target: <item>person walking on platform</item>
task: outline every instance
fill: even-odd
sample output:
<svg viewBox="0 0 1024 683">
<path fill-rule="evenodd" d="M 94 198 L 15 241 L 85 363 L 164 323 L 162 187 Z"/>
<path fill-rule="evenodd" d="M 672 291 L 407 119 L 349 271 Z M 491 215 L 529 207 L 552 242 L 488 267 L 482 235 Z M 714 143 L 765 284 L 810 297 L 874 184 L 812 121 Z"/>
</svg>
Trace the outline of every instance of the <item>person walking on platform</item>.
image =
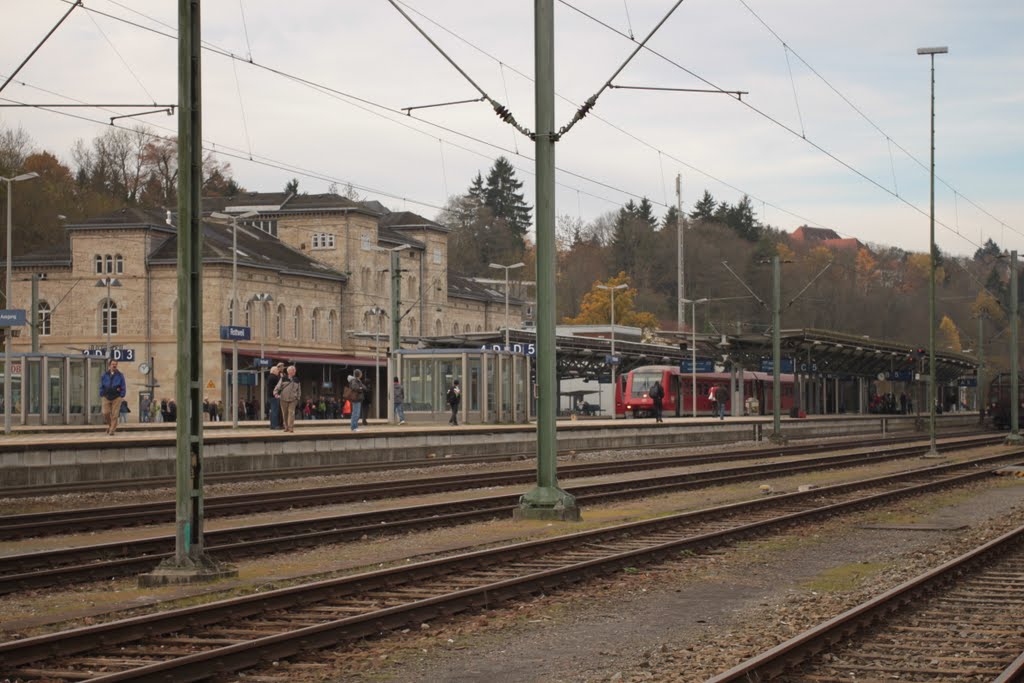
<svg viewBox="0 0 1024 683">
<path fill-rule="evenodd" d="M 448 424 L 458 427 L 458 413 L 461 402 L 461 393 L 460 380 L 455 379 L 447 392 L 446 399 L 451 409 L 451 416 Z"/>
<path fill-rule="evenodd" d="M 281 416 L 280 403 L 280 398 L 277 393 L 277 386 L 280 380 L 282 371 L 286 368 L 284 363 L 279 363 L 269 369 L 270 375 L 268 381 L 268 404 L 269 425 L 271 430 L 279 430 L 283 428 Z"/>
<path fill-rule="evenodd" d="M 107 428 L 108 435 L 114 435 L 116 431 L 120 414 L 120 408 L 126 394 L 126 381 L 124 376 L 117 368 L 119 363 L 115 360 L 109 360 L 107 371 L 102 374 L 99 389 L 99 393 L 102 400 L 102 415 Z"/>
<path fill-rule="evenodd" d="M 301 397 L 301 385 L 295 377 L 296 366 L 288 366 L 286 373 L 279 382 L 275 392 L 280 399 L 280 407 L 283 424 L 284 432 L 294 433 L 294 424 L 296 407 Z"/>
<path fill-rule="evenodd" d="M 351 431 L 355 432 L 359 431 L 359 422 L 362 404 L 366 387 L 362 381 L 362 374 L 361 370 L 355 369 L 353 375 L 348 378 L 348 383 L 344 395 L 345 400 L 349 401 L 351 406 Z"/>
<path fill-rule="evenodd" d="M 725 387 L 721 385 L 717 385 L 713 390 L 714 398 L 720 420 L 724 420 L 726 404 L 728 397 L 728 393 Z"/>
<path fill-rule="evenodd" d="M 404 402 L 405 396 L 404 386 L 400 383 L 400 378 L 396 376 L 393 383 L 393 391 L 394 413 L 399 425 L 405 424 Z"/>
<path fill-rule="evenodd" d="M 662 412 L 663 406 L 664 391 L 659 381 L 655 381 L 649 391 L 649 395 L 652 400 L 654 414 L 657 423 L 663 422 Z"/>
</svg>

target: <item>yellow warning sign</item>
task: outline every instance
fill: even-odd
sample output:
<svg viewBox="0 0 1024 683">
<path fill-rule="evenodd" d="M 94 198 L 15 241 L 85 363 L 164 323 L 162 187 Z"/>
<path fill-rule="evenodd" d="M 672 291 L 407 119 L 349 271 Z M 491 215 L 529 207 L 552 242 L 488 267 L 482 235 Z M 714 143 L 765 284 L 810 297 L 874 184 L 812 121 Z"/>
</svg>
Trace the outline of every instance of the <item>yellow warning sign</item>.
<svg viewBox="0 0 1024 683">
<path fill-rule="evenodd" d="M 207 389 L 215 389 L 216 385 L 214 381 L 213 380 L 209 380 L 206 386 Z"/>
</svg>

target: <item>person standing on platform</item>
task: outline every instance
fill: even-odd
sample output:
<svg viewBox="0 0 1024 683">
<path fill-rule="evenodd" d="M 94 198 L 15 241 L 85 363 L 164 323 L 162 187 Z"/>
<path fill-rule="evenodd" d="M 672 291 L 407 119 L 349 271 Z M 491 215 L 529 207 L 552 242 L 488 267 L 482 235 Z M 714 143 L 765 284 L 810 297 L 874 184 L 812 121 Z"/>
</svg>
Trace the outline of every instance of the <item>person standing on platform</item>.
<svg viewBox="0 0 1024 683">
<path fill-rule="evenodd" d="M 268 380 L 268 403 L 269 425 L 271 430 L 278 430 L 282 429 L 282 423 L 280 407 L 280 398 L 277 394 L 277 386 L 281 377 L 281 373 L 285 367 L 284 363 L 280 363 L 271 367 L 269 372 L 270 376 Z"/>
<path fill-rule="evenodd" d="M 451 409 L 451 416 L 448 424 L 458 427 L 458 413 L 461 402 L 461 393 L 460 380 L 455 379 L 447 392 L 446 399 Z"/>
<path fill-rule="evenodd" d="M 399 425 L 405 424 L 404 401 L 405 395 L 404 386 L 400 383 L 400 378 L 396 376 L 394 379 L 393 390 L 394 412 Z"/>
<path fill-rule="evenodd" d="M 295 377 L 297 369 L 295 365 L 288 366 L 286 373 L 279 382 L 275 392 L 280 399 L 280 409 L 282 418 L 284 432 L 294 433 L 294 424 L 296 407 L 301 397 L 301 384 Z"/>
<path fill-rule="evenodd" d="M 99 389 L 99 393 L 102 400 L 102 412 L 108 435 L 114 435 L 116 431 L 120 414 L 120 408 L 126 394 L 126 381 L 123 374 L 117 368 L 119 363 L 115 360 L 109 360 L 107 371 L 102 374 Z"/>
<path fill-rule="evenodd" d="M 363 426 L 368 426 L 368 417 L 373 400 L 373 393 L 375 389 L 371 382 L 368 380 L 364 383 L 363 400 L 361 408 L 361 418 Z"/>
<path fill-rule="evenodd" d="M 658 423 L 663 422 L 662 412 L 663 410 L 663 405 L 664 391 L 659 381 L 655 381 L 653 385 L 649 391 L 649 395 L 652 400 L 654 415 Z"/>
<path fill-rule="evenodd" d="M 355 369 L 353 375 L 348 378 L 348 384 L 345 399 L 349 401 L 351 406 L 351 431 L 355 432 L 359 431 L 359 423 L 363 399 L 366 387 L 362 380 L 362 370 Z"/>
</svg>

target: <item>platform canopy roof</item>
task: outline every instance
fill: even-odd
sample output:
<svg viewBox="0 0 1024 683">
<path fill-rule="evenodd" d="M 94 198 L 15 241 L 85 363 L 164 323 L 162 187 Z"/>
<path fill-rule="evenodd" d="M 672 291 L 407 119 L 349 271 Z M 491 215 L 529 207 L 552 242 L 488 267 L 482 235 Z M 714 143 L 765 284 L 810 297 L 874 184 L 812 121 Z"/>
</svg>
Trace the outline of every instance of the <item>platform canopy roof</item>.
<svg viewBox="0 0 1024 683">
<path fill-rule="evenodd" d="M 884 378 L 913 371 L 922 366 L 915 354 L 920 347 L 862 336 L 817 329 L 781 330 L 782 357 L 796 360 L 797 373 L 844 377 Z M 746 370 L 761 371 L 761 361 L 772 357 L 772 336 L 757 334 L 742 335 L 696 334 L 670 331 L 658 333 L 662 338 L 676 340 L 669 345 L 615 340 L 615 356 L 619 358 L 619 372 L 626 372 L 644 365 L 677 365 L 691 358 L 690 346 L 695 340 L 698 357 L 729 367 L 737 363 Z M 576 377 L 594 379 L 607 376 L 610 370 L 606 360 L 611 354 L 611 340 L 603 337 L 557 335 L 556 339 L 557 373 L 561 379 Z M 444 349 L 504 346 L 504 331 L 421 338 L 420 347 Z M 976 374 L 977 358 L 961 353 L 942 351 L 936 353 L 938 382 L 953 381 L 963 376 Z M 535 331 L 518 329 L 509 331 L 510 344 L 527 346 L 536 342 Z"/>
</svg>

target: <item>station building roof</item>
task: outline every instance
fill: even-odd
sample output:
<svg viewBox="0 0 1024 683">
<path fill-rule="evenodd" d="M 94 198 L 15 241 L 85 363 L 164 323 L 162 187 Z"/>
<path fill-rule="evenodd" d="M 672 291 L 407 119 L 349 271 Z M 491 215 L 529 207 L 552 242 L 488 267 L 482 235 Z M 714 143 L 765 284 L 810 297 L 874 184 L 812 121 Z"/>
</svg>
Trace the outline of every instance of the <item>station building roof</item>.
<svg viewBox="0 0 1024 683">
<path fill-rule="evenodd" d="M 798 371 L 801 364 L 805 364 L 807 373 L 832 377 L 889 378 L 912 371 L 920 365 L 914 354 L 920 347 L 862 336 L 817 329 L 781 330 L 782 357 L 796 359 Z M 644 365 L 677 365 L 691 358 L 690 346 L 696 340 L 697 358 L 712 359 L 717 364 L 738 364 L 746 370 L 761 371 L 761 361 L 772 357 L 772 340 L 770 335 L 714 335 L 703 333 L 695 335 L 684 332 L 662 332 L 660 336 L 677 339 L 676 343 L 658 344 L 615 339 L 615 355 L 620 359 L 619 372 L 626 372 Z M 556 334 L 557 372 L 560 378 L 597 378 L 608 374 L 607 356 L 611 355 L 611 340 L 607 338 Z M 481 333 L 421 338 L 421 348 L 471 348 L 504 346 L 504 332 Z M 947 351 L 936 352 L 937 377 L 939 382 L 948 382 L 976 372 L 977 359 L 966 354 Z M 523 345 L 536 344 L 536 332 L 531 329 L 509 330 L 509 343 Z"/>
</svg>

